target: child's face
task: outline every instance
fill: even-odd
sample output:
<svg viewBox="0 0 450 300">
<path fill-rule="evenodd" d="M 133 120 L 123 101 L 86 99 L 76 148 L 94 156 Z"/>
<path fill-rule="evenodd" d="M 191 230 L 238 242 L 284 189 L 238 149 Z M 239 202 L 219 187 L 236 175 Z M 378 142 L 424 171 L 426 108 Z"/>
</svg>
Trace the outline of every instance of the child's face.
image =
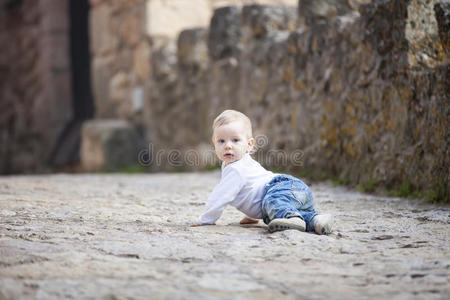
<svg viewBox="0 0 450 300">
<path fill-rule="evenodd" d="M 240 122 L 236 121 L 218 127 L 214 130 L 213 139 L 216 154 L 220 160 L 225 162 L 225 166 L 240 159 L 247 153 L 249 153 L 254 143 L 254 139 L 246 137 L 244 125 Z"/>
</svg>

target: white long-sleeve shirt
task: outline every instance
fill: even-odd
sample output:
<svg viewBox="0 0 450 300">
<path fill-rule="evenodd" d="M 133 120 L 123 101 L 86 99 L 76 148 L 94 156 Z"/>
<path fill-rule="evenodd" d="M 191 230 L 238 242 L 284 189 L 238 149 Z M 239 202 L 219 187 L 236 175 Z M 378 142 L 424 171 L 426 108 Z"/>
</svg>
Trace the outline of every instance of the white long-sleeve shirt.
<svg viewBox="0 0 450 300">
<path fill-rule="evenodd" d="M 268 171 L 264 168 L 247 153 L 241 159 L 226 166 L 222 165 L 222 171 L 220 183 L 214 189 L 207 201 L 205 209 L 203 213 L 199 218 L 199 223 L 204 224 L 213 224 L 219 219 L 226 205 L 230 204 L 251 218 L 260 219 L 262 218 L 261 204 L 263 191 L 266 184 L 274 177 L 278 174 Z"/>
</svg>

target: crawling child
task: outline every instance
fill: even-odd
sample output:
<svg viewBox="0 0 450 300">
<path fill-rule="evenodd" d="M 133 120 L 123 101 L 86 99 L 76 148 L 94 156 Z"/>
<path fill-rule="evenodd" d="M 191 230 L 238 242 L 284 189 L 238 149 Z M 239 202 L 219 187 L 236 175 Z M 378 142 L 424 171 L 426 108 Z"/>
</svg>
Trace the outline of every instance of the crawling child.
<svg viewBox="0 0 450 300">
<path fill-rule="evenodd" d="M 257 223 L 260 218 L 267 224 L 270 232 L 292 229 L 303 231 L 314 232 L 318 234 L 327 234 L 331 232 L 333 221 L 332 215 L 326 214 L 319 214 L 314 210 L 312 193 L 306 184 L 299 179 L 289 175 L 272 173 L 264 168 L 249 155 L 254 145 L 255 141 L 252 135 L 252 128 L 250 119 L 242 113 L 234 110 L 225 110 L 214 120 L 212 138 L 216 154 L 222 162 L 222 170 L 220 183 L 215 187 L 206 204 L 205 210 L 196 223 L 190 226 L 213 225 L 219 219 L 225 207 L 229 204 L 235 207 L 246 215 L 240 222 L 242 224 Z"/>
</svg>

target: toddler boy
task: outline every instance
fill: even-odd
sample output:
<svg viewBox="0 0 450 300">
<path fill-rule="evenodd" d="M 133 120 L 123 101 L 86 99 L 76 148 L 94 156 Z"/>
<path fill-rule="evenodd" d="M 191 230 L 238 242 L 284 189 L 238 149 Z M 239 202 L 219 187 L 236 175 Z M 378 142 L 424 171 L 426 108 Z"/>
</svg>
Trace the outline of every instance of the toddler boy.
<svg viewBox="0 0 450 300">
<path fill-rule="evenodd" d="M 275 174 L 265 169 L 249 155 L 255 141 L 252 135 L 252 128 L 250 119 L 242 113 L 234 110 L 225 110 L 214 120 L 212 141 L 214 145 L 216 154 L 222 162 L 222 176 L 219 184 L 215 187 L 206 204 L 205 210 L 196 223 L 190 226 L 213 225 L 219 219 L 226 205 L 231 204 L 247 216 L 240 221 L 241 224 L 257 223 L 260 218 L 267 224 L 270 232 L 290 229 L 327 234 L 331 232 L 333 221 L 332 215 L 320 215 L 313 208 L 313 199 L 310 189 L 299 179 L 289 175 Z"/>
</svg>

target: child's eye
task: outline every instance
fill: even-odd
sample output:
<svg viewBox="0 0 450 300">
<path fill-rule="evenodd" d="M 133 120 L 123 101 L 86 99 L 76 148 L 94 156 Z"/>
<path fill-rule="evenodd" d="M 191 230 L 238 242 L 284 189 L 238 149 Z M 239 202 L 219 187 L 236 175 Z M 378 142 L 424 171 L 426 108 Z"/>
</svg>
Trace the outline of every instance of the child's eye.
<svg viewBox="0 0 450 300">
<path fill-rule="evenodd" d="M 226 142 L 223 140 L 225 139 L 221 139 L 217 142 L 222 143 Z"/>
<path fill-rule="evenodd" d="M 235 138 L 234 140 L 233 138 L 233 142 L 239 142 L 239 139 Z"/>
</svg>

